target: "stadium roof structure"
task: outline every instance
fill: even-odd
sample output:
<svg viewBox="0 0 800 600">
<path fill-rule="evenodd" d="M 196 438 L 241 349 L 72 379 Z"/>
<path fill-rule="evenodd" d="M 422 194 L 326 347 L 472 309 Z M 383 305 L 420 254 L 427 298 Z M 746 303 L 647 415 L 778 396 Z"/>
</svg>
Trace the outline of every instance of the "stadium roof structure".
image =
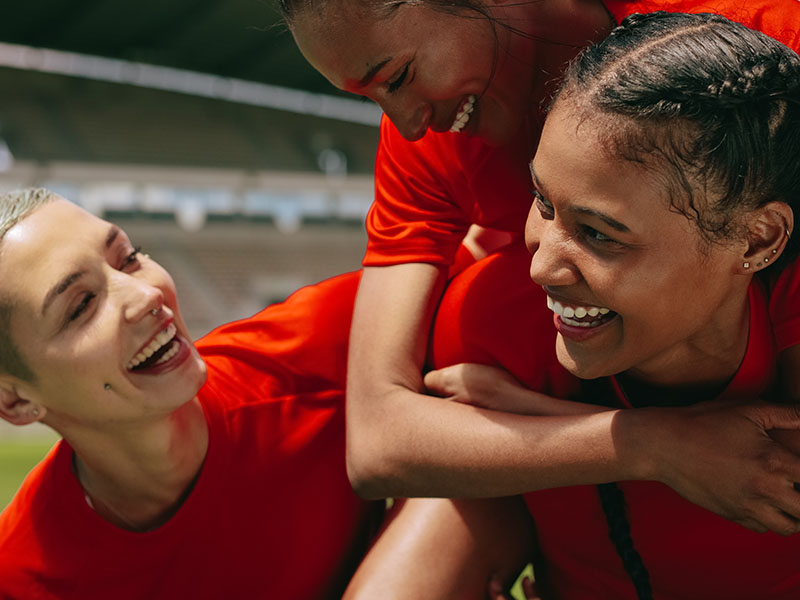
<svg viewBox="0 0 800 600">
<path fill-rule="evenodd" d="M 0 16 L 0 171 L 4 152 L 15 160 L 40 164 L 69 163 L 157 165 L 164 167 L 238 169 L 247 171 L 318 172 L 341 169 L 343 161 L 349 174 L 371 174 L 380 112 L 375 106 L 340 93 L 306 64 L 281 20 L 273 0 L 30 0 L 3 3 Z"/>
</svg>

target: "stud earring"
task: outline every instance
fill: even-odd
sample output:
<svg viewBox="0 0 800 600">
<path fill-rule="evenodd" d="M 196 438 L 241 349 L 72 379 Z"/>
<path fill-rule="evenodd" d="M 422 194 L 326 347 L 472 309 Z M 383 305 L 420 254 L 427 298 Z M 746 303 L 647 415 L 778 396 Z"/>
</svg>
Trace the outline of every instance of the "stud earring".
<svg viewBox="0 0 800 600">
<path fill-rule="evenodd" d="M 769 261 L 769 257 L 765 257 L 763 260 L 764 263 L 768 263 Z"/>
<path fill-rule="evenodd" d="M 110 383 L 105 383 L 104 386 L 104 390 L 108 391 L 112 389 L 112 387 Z"/>
<path fill-rule="evenodd" d="M 39 409 L 37 408 L 33 408 L 31 412 L 34 417 L 38 417 L 40 413 Z"/>
<path fill-rule="evenodd" d="M 750 263 L 748 262 L 744 262 L 743 264 L 743 268 L 748 269 L 750 268 Z"/>
<path fill-rule="evenodd" d="M 773 249 L 772 252 L 773 255 L 777 254 L 778 250 L 777 252 L 777 249 Z"/>
<path fill-rule="evenodd" d="M 160 307 L 156 309 L 153 309 L 149 312 L 154 316 L 158 316 L 163 308 Z"/>
</svg>

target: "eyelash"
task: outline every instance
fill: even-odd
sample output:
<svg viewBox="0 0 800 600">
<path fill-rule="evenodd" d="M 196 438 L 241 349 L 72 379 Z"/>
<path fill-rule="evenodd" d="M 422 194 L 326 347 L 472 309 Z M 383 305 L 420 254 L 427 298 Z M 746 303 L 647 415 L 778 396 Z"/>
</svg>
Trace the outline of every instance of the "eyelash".
<svg viewBox="0 0 800 600">
<path fill-rule="evenodd" d="M 579 227 L 582 238 L 592 244 L 606 246 L 614 245 L 621 248 L 623 244 L 588 225 L 580 225 Z M 544 198 L 538 190 L 533 189 L 532 194 L 534 198 L 534 202 L 542 218 L 549 220 L 554 219 L 554 208 Z"/>
<path fill-rule="evenodd" d="M 68 317 L 68 322 L 71 322 L 77 319 L 89 306 L 92 301 L 97 295 L 93 292 L 86 292 L 78 305 Z M 119 269 L 122 270 L 134 263 L 138 261 L 138 255 L 141 254 L 142 249 L 141 246 L 135 247 L 133 251 L 125 257 Z"/>
<path fill-rule="evenodd" d="M 407 63 L 404 68 L 401 74 L 393 81 L 389 83 L 387 89 L 388 93 L 393 93 L 397 91 L 402 85 L 407 76 L 409 71 L 410 63 Z"/>
<path fill-rule="evenodd" d="M 124 259 L 120 269 L 121 270 L 134 263 L 134 262 L 138 262 L 138 255 L 140 255 L 142 251 L 142 246 L 138 246 Z"/>
<path fill-rule="evenodd" d="M 84 295 L 80 303 L 73 312 L 69 315 L 68 320 L 69 322 L 73 321 L 79 317 L 88 307 L 91 302 L 96 296 L 96 294 L 92 292 L 88 292 L 84 294 Z"/>
</svg>

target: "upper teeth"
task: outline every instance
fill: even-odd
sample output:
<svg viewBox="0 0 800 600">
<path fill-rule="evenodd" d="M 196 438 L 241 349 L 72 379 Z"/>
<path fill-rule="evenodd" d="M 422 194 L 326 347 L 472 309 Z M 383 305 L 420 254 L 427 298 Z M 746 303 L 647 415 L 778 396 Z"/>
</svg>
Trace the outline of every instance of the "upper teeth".
<svg viewBox="0 0 800 600">
<path fill-rule="evenodd" d="M 469 95 L 457 114 L 453 123 L 449 131 L 453 133 L 457 133 L 461 131 L 469 120 L 476 100 L 476 95 Z"/>
<path fill-rule="evenodd" d="M 568 306 L 563 306 L 562 304 L 548 296 L 547 299 L 547 305 L 550 310 L 563 317 L 570 318 L 576 317 L 578 318 L 582 318 L 586 316 L 595 317 L 599 315 L 604 315 L 609 313 L 610 309 L 602 307 L 590 306 L 578 306 L 574 307 Z"/>
<path fill-rule="evenodd" d="M 170 323 L 165 329 L 160 332 L 151 340 L 149 344 L 139 351 L 133 359 L 127 364 L 127 369 L 131 370 L 146 360 L 162 347 L 171 341 L 177 333 L 177 329 L 174 323 Z"/>
</svg>

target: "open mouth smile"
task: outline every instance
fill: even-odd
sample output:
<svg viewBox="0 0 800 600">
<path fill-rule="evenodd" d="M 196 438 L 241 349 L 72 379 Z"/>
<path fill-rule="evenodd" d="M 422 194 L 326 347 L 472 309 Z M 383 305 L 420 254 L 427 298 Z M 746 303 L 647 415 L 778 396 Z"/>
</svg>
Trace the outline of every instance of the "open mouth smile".
<svg viewBox="0 0 800 600">
<path fill-rule="evenodd" d="M 477 98 L 475 95 L 469 95 L 459 109 L 453 122 L 449 130 L 452 133 L 457 133 L 462 131 L 468 122 L 474 109 Z"/>
<path fill-rule="evenodd" d="M 166 362 L 176 355 L 180 349 L 180 344 L 176 339 L 177 329 L 174 323 L 170 322 L 165 328 L 158 333 L 143 347 L 142 347 L 126 366 L 128 371 L 135 371 L 147 369 Z"/>
<path fill-rule="evenodd" d="M 557 314 L 563 323 L 575 327 L 590 328 L 597 327 L 609 321 L 615 317 L 617 313 L 605 307 L 591 306 L 575 306 L 565 305 L 560 302 L 555 300 L 548 295 L 547 298 L 547 305 L 550 310 Z"/>
</svg>

